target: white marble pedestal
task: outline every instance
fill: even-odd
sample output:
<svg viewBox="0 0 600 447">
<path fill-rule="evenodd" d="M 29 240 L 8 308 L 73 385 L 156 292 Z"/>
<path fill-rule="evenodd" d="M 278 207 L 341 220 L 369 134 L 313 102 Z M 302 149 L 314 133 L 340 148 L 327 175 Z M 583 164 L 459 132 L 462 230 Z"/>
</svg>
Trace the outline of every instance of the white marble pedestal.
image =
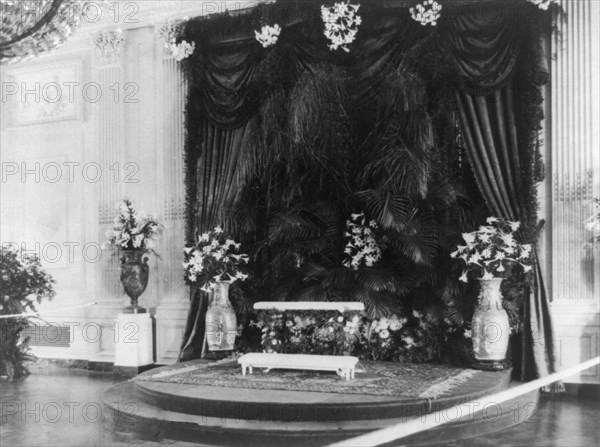
<svg viewBox="0 0 600 447">
<path fill-rule="evenodd" d="M 154 365 L 153 344 L 153 321 L 151 315 L 147 313 L 139 314 L 119 314 L 116 319 L 115 348 L 115 358 L 113 370 L 115 374 L 126 376 L 132 376 L 149 369 Z"/>
</svg>

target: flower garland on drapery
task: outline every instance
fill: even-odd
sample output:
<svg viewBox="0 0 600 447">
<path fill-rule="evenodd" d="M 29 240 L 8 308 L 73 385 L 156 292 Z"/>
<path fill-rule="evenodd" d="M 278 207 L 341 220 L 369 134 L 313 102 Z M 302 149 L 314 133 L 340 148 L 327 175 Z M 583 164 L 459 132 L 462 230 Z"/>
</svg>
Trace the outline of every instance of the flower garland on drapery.
<svg viewBox="0 0 600 447">
<path fill-rule="evenodd" d="M 178 43 L 176 40 L 178 34 L 181 30 L 183 23 L 189 19 L 187 17 L 180 20 L 176 20 L 170 19 L 163 25 L 156 30 L 156 32 L 163 40 L 163 47 L 166 52 L 172 56 L 179 62 L 193 54 L 196 48 L 194 42 L 190 43 L 184 40 Z"/>
<path fill-rule="evenodd" d="M 280 26 L 277 23 L 273 26 L 266 25 L 262 27 L 260 32 L 255 31 L 255 38 L 264 48 L 268 48 L 270 46 L 275 45 L 279 37 L 281 30 Z"/>
<path fill-rule="evenodd" d="M 362 18 L 357 14 L 361 4 L 351 4 L 347 2 L 339 2 L 329 6 L 321 5 L 321 17 L 324 27 L 323 33 L 329 41 L 328 47 L 331 51 L 341 49 L 347 53 L 351 50 L 347 47 L 356 39 L 359 26 L 362 22 Z M 179 61 L 189 57 L 195 51 L 195 43 L 186 41 L 176 42 L 176 36 L 180 33 L 182 24 L 187 18 L 178 21 L 170 20 L 156 31 L 163 37 L 165 49 Z M 443 5 L 435 0 L 425 0 L 409 8 L 411 18 L 423 26 L 436 26 L 441 16 Z M 282 29 L 279 24 L 272 25 L 263 25 L 260 30 L 254 30 L 256 41 L 265 48 L 271 47 L 277 43 Z M 545 11 L 549 9 L 551 5 L 557 4 L 557 0 L 524 0 L 535 5 L 540 9 Z"/>
<path fill-rule="evenodd" d="M 348 3 L 335 3 L 332 7 L 321 6 L 321 15 L 325 28 L 324 33 L 326 38 L 331 42 L 327 47 L 331 50 L 336 50 L 340 47 L 344 52 L 349 52 L 348 45 L 354 41 L 358 32 L 358 27 L 363 21 L 356 13 L 361 5 L 352 5 Z"/>
<path fill-rule="evenodd" d="M 429 25 L 433 26 L 437 26 L 437 21 L 441 15 L 442 6 L 434 0 L 425 0 L 424 2 L 415 6 L 409 9 L 412 19 L 418 22 L 423 26 Z"/>
<path fill-rule="evenodd" d="M 529 2 L 537 6 L 538 6 L 539 9 L 544 10 L 548 10 L 551 5 L 557 3 L 557 0 L 526 0 Z"/>
</svg>

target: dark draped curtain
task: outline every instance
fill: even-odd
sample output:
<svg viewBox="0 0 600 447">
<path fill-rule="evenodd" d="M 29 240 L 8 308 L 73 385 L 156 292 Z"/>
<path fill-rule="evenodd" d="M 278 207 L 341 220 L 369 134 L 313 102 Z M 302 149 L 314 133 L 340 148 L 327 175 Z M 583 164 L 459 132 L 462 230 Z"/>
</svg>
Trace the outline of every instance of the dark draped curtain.
<svg viewBox="0 0 600 447">
<path fill-rule="evenodd" d="M 351 55 L 330 52 L 321 33 L 316 34 L 293 14 L 287 11 L 292 18 L 276 47 L 280 63 L 285 63 L 285 67 L 264 69 L 270 53 L 261 49 L 253 35 L 244 30 L 244 17 L 233 17 L 208 38 L 212 45 L 200 47 L 190 59 L 187 69 L 190 86 L 186 108 L 186 161 L 188 165 L 188 176 L 194 176 L 193 191 L 188 191 L 187 244 L 193 244 L 198 235 L 223 222 L 227 210 L 234 202 L 243 178 L 247 143 L 254 126 L 253 118 L 260 104 L 260 99 L 269 95 L 264 85 L 293 84 L 301 71 L 310 69 L 321 62 L 328 61 L 349 67 L 355 76 L 356 95 L 364 102 L 375 96 L 382 86 L 376 81 L 382 70 L 390 66 L 399 67 L 406 50 L 423 36 L 424 30 L 416 22 L 407 20 L 407 12 L 403 11 L 400 16 L 378 17 L 370 33 L 366 32 L 360 46 Z M 208 295 L 191 286 L 190 297 L 191 304 L 179 356 L 179 362 L 205 355 L 204 318 L 208 304 Z M 193 27 L 188 26 L 181 39 L 198 42 L 207 37 L 203 34 L 195 34 Z"/>
<path fill-rule="evenodd" d="M 517 90 L 524 91 L 522 84 L 533 82 L 515 74 L 515 65 L 520 57 L 528 57 L 539 52 L 528 52 L 523 50 L 539 42 L 531 42 L 531 36 L 523 35 L 516 27 L 519 10 L 508 9 L 501 19 L 490 20 L 483 7 L 473 8 L 473 14 L 456 16 L 453 22 L 453 31 L 449 34 L 456 65 L 463 82 L 455 94 L 462 132 L 470 163 L 480 190 L 492 214 L 537 227 L 537 222 L 532 222 L 527 205 L 529 195 L 534 193 L 524 189 L 524 176 L 534 176 L 529 160 L 523 159 L 531 156 L 531 143 L 524 134 L 528 131 L 517 123 L 525 117 L 517 115 L 522 108 L 516 102 L 528 100 L 515 94 Z M 534 259 L 532 289 L 522 306 L 523 324 L 516 338 L 516 345 L 513 353 L 514 373 L 517 379 L 526 381 L 535 379 L 557 371 L 556 347 L 550 310 L 537 255 Z M 530 231 L 528 235 L 521 235 L 521 243 L 536 243 L 538 233 Z"/>
<path fill-rule="evenodd" d="M 195 179 L 193 191 L 188 191 L 188 200 L 193 200 L 193 215 L 188 215 L 187 244 L 193 244 L 198 234 L 208 231 L 221 222 L 226 207 L 233 202 L 240 185 L 242 156 L 252 122 L 252 114 L 256 111 L 258 94 L 250 86 L 259 67 L 251 56 L 255 50 L 247 37 L 240 42 L 224 42 L 213 47 L 200 49 L 195 69 L 198 74 L 192 77 L 186 112 L 186 160 L 193 172 L 187 172 Z M 208 295 L 193 286 L 191 290 L 191 304 L 179 357 L 180 362 L 204 356 L 205 330 L 204 316 L 208 305 Z"/>
<path fill-rule="evenodd" d="M 188 181 L 188 219 L 187 242 L 193 244 L 199 232 L 204 232 L 222 221 L 223 213 L 234 200 L 244 174 L 246 147 L 258 108 L 273 83 L 292 85 L 301 69 L 309 69 L 321 61 L 344 65 L 352 75 L 356 98 L 366 103 L 383 87 L 377 81 L 383 69 L 400 67 L 411 51 L 431 38 L 426 29 L 411 19 L 405 6 L 401 8 L 381 8 L 360 26 L 359 36 L 350 53 L 328 51 L 322 32 L 307 24 L 299 13 L 276 19 L 271 14 L 268 23 L 279 23 L 284 29 L 275 48 L 263 50 L 254 39 L 252 30 L 266 9 L 259 7 L 241 17 L 216 17 L 210 26 L 198 19 L 188 22 L 181 38 L 196 43 L 197 50 L 186 62 L 190 84 L 186 117 L 186 157 Z M 534 6 L 525 2 L 466 2 L 445 5 L 442 20 L 435 35 L 440 45 L 445 45 L 458 75 L 455 95 L 460 123 L 470 163 L 482 194 L 493 214 L 535 225 L 527 214 L 522 184 L 526 172 L 523 159 L 529 148 L 518 124 L 516 87 L 518 81 L 515 70 L 527 39 L 522 30 L 531 26 L 524 18 L 530 18 Z M 516 376 L 525 381 L 556 371 L 556 361 L 550 312 L 539 267 L 536 263 L 533 291 L 523 306 L 524 330 L 514 354 Z M 192 288 L 190 311 L 179 360 L 195 358 L 202 354 L 204 343 L 204 315 L 207 305 L 207 296 Z M 278 54 L 279 66 L 267 68 L 273 54 Z"/>
</svg>

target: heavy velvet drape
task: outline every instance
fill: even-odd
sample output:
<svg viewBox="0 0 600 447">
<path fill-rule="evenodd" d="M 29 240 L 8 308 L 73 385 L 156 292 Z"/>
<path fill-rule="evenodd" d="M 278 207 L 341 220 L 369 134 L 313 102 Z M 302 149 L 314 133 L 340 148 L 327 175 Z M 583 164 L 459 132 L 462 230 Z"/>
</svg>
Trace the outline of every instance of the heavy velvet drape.
<svg viewBox="0 0 600 447">
<path fill-rule="evenodd" d="M 433 35 L 411 19 L 405 6 L 386 8 L 380 5 L 370 14 L 365 14 L 358 38 L 350 53 L 329 52 L 321 30 L 299 12 L 270 10 L 269 21 L 281 24 L 284 29 L 274 49 L 263 50 L 253 37 L 252 29 L 264 16 L 266 9 L 261 7 L 241 17 L 217 18 L 214 27 L 197 18 L 189 22 L 180 38 L 196 42 L 197 50 L 186 63 L 190 85 L 187 107 L 187 129 L 186 154 L 192 190 L 188 190 L 188 243 L 193 242 L 199 232 L 206 231 L 221 221 L 222 213 L 234 200 L 244 170 L 245 142 L 261 101 L 273 84 L 293 84 L 300 69 L 307 69 L 321 61 L 344 65 L 352 75 L 355 86 L 354 93 L 360 101 L 368 101 L 381 86 L 377 81 L 382 69 L 401 67 L 406 56 Z M 515 70 L 529 34 L 521 31 L 532 26 L 526 19 L 531 19 L 532 5 L 525 2 L 467 2 L 445 6 L 443 18 L 434 35 L 440 45 L 445 45 L 457 73 L 456 102 L 466 148 L 478 185 L 493 214 L 516 220 L 527 221 L 522 187 L 524 172 L 522 158 L 528 149 L 519 130 L 515 93 Z M 524 306 L 525 334 L 515 355 L 517 375 L 523 379 L 531 379 L 555 371 L 554 345 L 549 311 L 539 268 L 537 264 L 534 292 Z M 202 353 L 206 296 L 192 289 L 192 302 L 179 360 L 195 358 Z M 268 66 L 278 54 L 276 66 Z"/>
<path fill-rule="evenodd" d="M 534 172 L 527 169 L 531 164 L 522 160 L 530 150 L 525 129 L 519 127 L 516 122 L 524 117 L 518 116 L 517 102 L 524 99 L 515 96 L 515 90 L 522 84 L 532 81 L 515 75 L 515 66 L 519 57 L 528 57 L 531 53 L 522 50 L 536 43 L 523 40 L 523 34 L 516 29 L 515 22 L 519 15 L 510 10 L 492 24 L 485 12 L 485 8 L 474 8 L 471 15 L 458 15 L 453 23 L 455 31 L 450 34 L 457 67 L 465 85 L 455 93 L 462 131 L 470 162 L 481 192 L 493 214 L 533 225 L 538 222 L 528 222 L 530 218 L 527 195 L 531 193 L 523 188 L 526 183 L 522 176 L 533 176 Z M 532 380 L 556 371 L 557 363 L 552 321 L 540 266 L 536 256 L 532 291 L 523 304 L 524 324 L 518 338 L 518 345 L 513 359 L 516 376 L 521 380 Z M 534 240 L 522 240 L 522 243 L 534 243 Z"/>
</svg>

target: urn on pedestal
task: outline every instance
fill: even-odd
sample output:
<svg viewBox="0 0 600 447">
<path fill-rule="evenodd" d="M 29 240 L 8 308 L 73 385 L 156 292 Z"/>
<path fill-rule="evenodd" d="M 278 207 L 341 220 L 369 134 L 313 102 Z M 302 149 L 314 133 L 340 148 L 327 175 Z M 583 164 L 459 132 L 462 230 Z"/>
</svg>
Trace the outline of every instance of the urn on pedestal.
<svg viewBox="0 0 600 447">
<path fill-rule="evenodd" d="M 162 233 L 162 225 L 153 217 L 136 211 L 131 200 L 124 199 L 118 205 L 117 209 L 118 213 L 113 222 L 113 226 L 105 233 L 108 239 L 103 247 L 112 249 L 114 257 L 118 254 L 121 264 L 121 270 L 120 279 L 125 292 L 130 297 L 130 305 L 123 309 L 124 313 L 134 314 L 147 312 L 144 308 L 138 305 L 138 298 L 145 290 L 148 284 L 149 276 L 148 253 L 153 251 L 151 243 Z"/>
<path fill-rule="evenodd" d="M 126 294 L 130 297 L 130 305 L 123 309 L 123 313 L 145 313 L 146 309 L 138 305 L 138 298 L 145 290 L 147 286 L 149 278 L 149 269 L 148 260 L 149 258 L 145 249 L 135 249 L 131 250 L 121 250 L 121 272 L 120 279 Z"/>
</svg>

